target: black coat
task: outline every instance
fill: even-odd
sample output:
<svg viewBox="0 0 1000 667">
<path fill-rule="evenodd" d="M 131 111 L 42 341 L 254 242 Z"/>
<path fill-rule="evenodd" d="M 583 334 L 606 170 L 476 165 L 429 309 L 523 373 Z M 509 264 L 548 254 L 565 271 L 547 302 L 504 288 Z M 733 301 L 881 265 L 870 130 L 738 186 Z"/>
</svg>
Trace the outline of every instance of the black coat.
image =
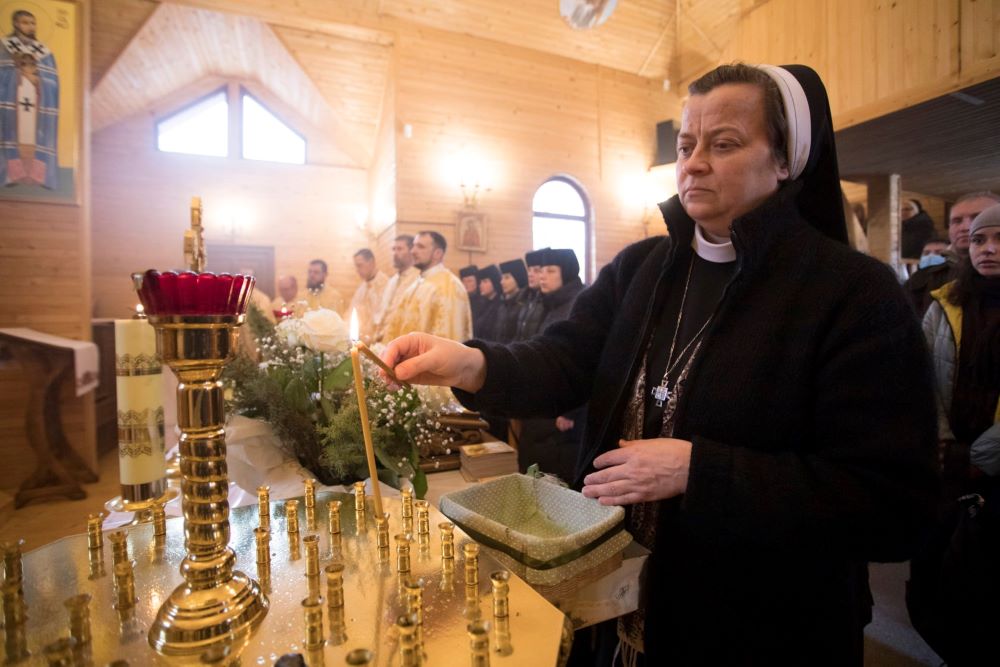
<svg viewBox="0 0 1000 667">
<path fill-rule="evenodd" d="M 646 641 L 647 665 L 861 664 L 863 627 L 870 619 L 866 561 L 903 561 L 912 555 L 933 513 L 938 483 L 935 466 L 936 428 L 931 368 L 918 321 L 892 273 L 886 267 L 817 232 L 799 216 L 794 199 L 800 186 L 793 182 L 732 226 L 739 267 L 702 347 L 677 410 L 675 436 L 694 442 L 686 494 L 662 503 L 656 545 L 648 567 Z M 474 396 L 456 392 L 467 405 L 488 406 L 512 416 L 556 415 L 587 401 L 589 414 L 577 484 L 598 454 L 617 446 L 627 395 L 670 280 L 684 280 L 683 267 L 675 269 L 675 253 L 690 246 L 694 224 L 675 198 L 662 206 L 671 237 L 651 238 L 628 247 L 603 269 L 594 285 L 579 295 L 569 321 L 555 324 L 533 340 L 506 346 L 473 342 L 487 357 L 486 385 Z"/>
<path fill-rule="evenodd" d="M 473 321 L 474 336 L 479 339 L 493 341 L 503 341 L 500 335 L 503 327 L 503 319 L 501 298 L 498 294 L 492 299 L 481 297 L 479 301 L 479 310 Z"/>
<path fill-rule="evenodd" d="M 536 289 L 526 288 L 526 293 L 525 300 L 522 308 L 518 315 L 517 328 L 514 340 L 525 340 L 529 339 L 536 334 L 541 332 L 541 323 L 545 314 L 540 291 Z"/>
<path fill-rule="evenodd" d="M 934 237 L 936 233 L 934 221 L 925 211 L 920 211 L 916 215 L 901 223 L 901 254 L 902 258 L 915 259 L 920 258 L 923 248 L 927 241 Z"/>
</svg>

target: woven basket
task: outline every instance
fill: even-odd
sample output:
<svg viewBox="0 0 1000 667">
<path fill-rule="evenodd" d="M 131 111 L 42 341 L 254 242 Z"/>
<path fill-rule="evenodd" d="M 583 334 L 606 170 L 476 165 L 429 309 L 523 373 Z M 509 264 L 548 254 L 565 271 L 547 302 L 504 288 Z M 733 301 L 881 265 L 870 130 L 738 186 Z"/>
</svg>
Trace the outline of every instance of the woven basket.
<svg viewBox="0 0 1000 667">
<path fill-rule="evenodd" d="M 601 566 L 610 559 L 620 562 L 620 553 L 633 539 L 623 528 L 624 510 L 620 507 L 606 507 L 576 492 L 543 480 L 515 473 L 441 496 L 440 510 L 491 553 L 499 562 L 530 584 L 538 586 L 558 586 L 576 577 L 604 570 Z"/>
</svg>

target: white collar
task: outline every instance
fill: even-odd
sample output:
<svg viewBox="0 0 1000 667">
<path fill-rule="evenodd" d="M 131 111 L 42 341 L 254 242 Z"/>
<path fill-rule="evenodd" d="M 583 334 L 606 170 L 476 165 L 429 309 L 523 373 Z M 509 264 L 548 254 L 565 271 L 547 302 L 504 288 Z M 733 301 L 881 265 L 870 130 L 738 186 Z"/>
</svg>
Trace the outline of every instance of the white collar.
<svg viewBox="0 0 1000 667">
<path fill-rule="evenodd" d="M 731 239 L 721 243 L 714 243 L 706 238 L 703 233 L 700 226 L 696 224 L 694 235 L 692 242 L 692 247 L 701 259 L 714 263 L 728 263 L 736 260 L 736 253 L 733 245 Z"/>
</svg>

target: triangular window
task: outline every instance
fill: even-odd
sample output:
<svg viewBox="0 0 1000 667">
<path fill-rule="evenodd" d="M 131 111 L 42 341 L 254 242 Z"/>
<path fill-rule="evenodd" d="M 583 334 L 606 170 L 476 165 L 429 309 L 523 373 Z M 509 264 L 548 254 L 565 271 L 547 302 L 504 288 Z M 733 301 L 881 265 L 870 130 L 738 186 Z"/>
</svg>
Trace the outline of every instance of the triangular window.
<svg viewBox="0 0 1000 667">
<path fill-rule="evenodd" d="M 304 165 L 306 156 L 306 143 L 304 138 L 279 119 L 270 111 L 245 91 L 242 95 L 242 155 L 243 159 L 260 160 Z"/>
<path fill-rule="evenodd" d="M 226 90 L 220 90 L 157 122 L 157 146 L 160 151 L 222 157 L 228 156 L 228 106 Z"/>
</svg>

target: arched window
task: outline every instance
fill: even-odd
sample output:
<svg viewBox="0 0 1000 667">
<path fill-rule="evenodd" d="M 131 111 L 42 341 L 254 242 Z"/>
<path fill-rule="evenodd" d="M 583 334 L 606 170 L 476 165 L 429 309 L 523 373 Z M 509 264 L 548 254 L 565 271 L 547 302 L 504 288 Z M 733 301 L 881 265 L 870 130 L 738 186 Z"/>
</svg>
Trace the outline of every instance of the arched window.
<svg viewBox="0 0 1000 667">
<path fill-rule="evenodd" d="M 568 177 L 556 176 L 543 183 L 536 191 L 533 200 L 533 215 L 532 228 L 534 249 L 549 247 L 572 249 L 576 255 L 581 268 L 581 278 L 586 280 L 588 273 L 588 245 L 590 214 L 589 204 L 582 189 Z"/>
</svg>

